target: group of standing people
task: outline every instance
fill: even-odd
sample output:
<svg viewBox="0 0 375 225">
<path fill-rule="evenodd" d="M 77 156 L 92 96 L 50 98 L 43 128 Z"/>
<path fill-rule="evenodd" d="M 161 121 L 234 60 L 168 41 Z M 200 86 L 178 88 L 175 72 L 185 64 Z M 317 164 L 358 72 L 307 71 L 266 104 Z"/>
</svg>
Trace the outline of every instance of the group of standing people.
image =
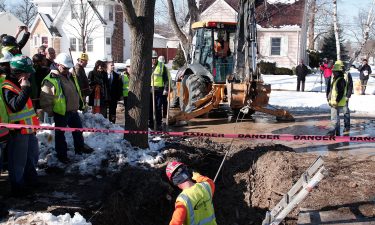
<svg viewBox="0 0 375 225">
<path fill-rule="evenodd" d="M 25 43 L 16 42 L 17 38 L 10 35 L 1 35 L 2 56 L 0 60 L 0 122 L 8 123 L 39 126 L 42 115 L 53 118 L 57 127 L 67 127 L 82 128 L 81 120 L 77 111 L 84 110 L 85 106 L 81 93 L 80 85 L 77 78 L 77 74 L 69 71 L 74 66 L 72 58 L 66 53 L 60 53 L 57 57 L 53 48 L 44 49 L 39 47 L 39 52 L 31 58 L 22 54 L 21 50 Z M 27 128 L 17 129 L 0 128 L 0 163 L 6 158 L 8 163 L 7 167 L 13 196 L 21 196 L 28 194 L 30 190 L 39 186 L 36 169 L 39 155 L 39 148 L 35 130 Z M 68 163 L 67 148 L 64 132 L 57 130 L 55 134 L 55 147 L 58 160 L 63 163 Z M 73 132 L 75 154 L 90 153 L 94 150 L 86 145 L 81 132 Z M 19 30 L 24 30 L 24 37 L 30 35 L 26 28 L 20 26 Z M 4 169 L 2 163 L 0 169 Z"/>
</svg>

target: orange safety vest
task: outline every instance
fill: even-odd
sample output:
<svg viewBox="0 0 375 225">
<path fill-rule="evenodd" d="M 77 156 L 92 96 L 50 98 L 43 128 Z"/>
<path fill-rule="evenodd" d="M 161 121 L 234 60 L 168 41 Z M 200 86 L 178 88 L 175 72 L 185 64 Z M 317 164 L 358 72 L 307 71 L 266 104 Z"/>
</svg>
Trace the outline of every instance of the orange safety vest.
<svg viewBox="0 0 375 225">
<path fill-rule="evenodd" d="M 39 125 L 39 121 L 37 116 L 33 107 L 31 98 L 29 97 L 27 101 L 27 102 L 22 110 L 17 112 L 12 112 L 12 111 L 6 104 L 6 107 L 8 114 L 9 119 L 9 123 L 17 124 L 32 125 Z M 10 81 L 9 80 L 5 80 L 2 85 L 2 88 L 8 89 L 18 95 L 19 95 L 22 90 L 16 85 Z M 33 129 L 28 129 L 25 128 L 21 129 L 21 134 L 31 134 L 35 132 L 35 130 Z"/>
<path fill-rule="evenodd" d="M 214 44 L 214 48 L 216 55 L 216 56 L 221 57 L 227 57 L 228 52 L 229 48 L 229 43 L 225 41 L 223 41 L 223 46 L 220 41 L 215 41 Z"/>
</svg>

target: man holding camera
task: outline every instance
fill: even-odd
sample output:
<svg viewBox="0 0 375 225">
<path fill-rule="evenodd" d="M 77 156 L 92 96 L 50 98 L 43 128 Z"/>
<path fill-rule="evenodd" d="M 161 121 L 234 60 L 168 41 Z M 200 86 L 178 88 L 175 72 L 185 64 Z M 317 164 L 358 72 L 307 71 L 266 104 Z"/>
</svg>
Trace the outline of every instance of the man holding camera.
<svg viewBox="0 0 375 225">
<path fill-rule="evenodd" d="M 364 95 L 365 95 L 365 92 L 367 84 L 369 77 L 369 76 L 372 72 L 371 68 L 368 64 L 367 59 L 363 59 L 362 61 L 362 65 L 360 67 L 359 65 L 358 71 L 360 72 L 359 77 L 360 75 L 361 87 L 361 94 Z"/>
</svg>

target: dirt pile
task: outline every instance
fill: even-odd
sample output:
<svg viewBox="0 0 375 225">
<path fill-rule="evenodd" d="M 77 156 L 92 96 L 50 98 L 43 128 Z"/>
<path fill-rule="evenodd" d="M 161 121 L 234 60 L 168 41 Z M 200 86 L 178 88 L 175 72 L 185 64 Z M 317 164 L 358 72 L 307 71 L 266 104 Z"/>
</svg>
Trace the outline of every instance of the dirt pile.
<svg viewBox="0 0 375 225">
<path fill-rule="evenodd" d="M 234 225 L 261 224 L 267 210 L 275 206 L 282 197 L 300 177 L 303 173 L 318 156 L 311 154 L 297 154 L 289 148 L 282 145 L 265 145 L 263 146 L 233 146 L 228 158 L 216 182 L 216 191 L 214 199 L 215 210 L 218 224 Z M 135 168 L 127 168 L 113 187 L 115 192 L 105 203 L 96 218 L 94 224 L 167 224 L 172 214 L 175 200 L 180 191 L 169 184 L 164 174 L 166 163 L 157 168 L 149 168 L 143 171 Z M 306 209 L 328 209 L 345 207 L 351 204 L 361 210 L 361 216 L 375 217 L 375 206 L 368 201 L 375 196 L 375 176 L 373 172 L 375 168 L 374 157 L 364 160 L 352 158 L 342 158 L 336 155 L 323 157 L 330 175 L 322 181 L 321 185 L 311 193 L 300 206 Z M 181 160 L 203 174 L 213 178 L 215 175 L 228 146 L 216 143 L 206 139 L 199 138 L 175 142 L 166 148 L 165 162 L 172 160 Z M 296 208 L 287 218 L 285 224 L 296 224 L 300 208 Z"/>
</svg>

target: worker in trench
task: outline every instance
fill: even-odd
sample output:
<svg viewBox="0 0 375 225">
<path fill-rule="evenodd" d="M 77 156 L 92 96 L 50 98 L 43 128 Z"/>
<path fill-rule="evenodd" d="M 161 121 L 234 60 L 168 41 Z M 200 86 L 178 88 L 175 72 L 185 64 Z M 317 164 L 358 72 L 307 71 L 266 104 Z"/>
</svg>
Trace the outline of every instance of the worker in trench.
<svg viewBox="0 0 375 225">
<path fill-rule="evenodd" d="M 166 174 L 170 182 L 181 189 L 182 191 L 176 199 L 175 208 L 172 218 L 169 224 L 172 225 L 202 224 L 213 225 L 217 225 L 212 199 L 215 189 L 215 184 L 211 179 L 196 172 L 191 172 L 186 165 L 180 162 L 174 161 L 173 162 L 169 162 L 166 168 Z"/>
</svg>

